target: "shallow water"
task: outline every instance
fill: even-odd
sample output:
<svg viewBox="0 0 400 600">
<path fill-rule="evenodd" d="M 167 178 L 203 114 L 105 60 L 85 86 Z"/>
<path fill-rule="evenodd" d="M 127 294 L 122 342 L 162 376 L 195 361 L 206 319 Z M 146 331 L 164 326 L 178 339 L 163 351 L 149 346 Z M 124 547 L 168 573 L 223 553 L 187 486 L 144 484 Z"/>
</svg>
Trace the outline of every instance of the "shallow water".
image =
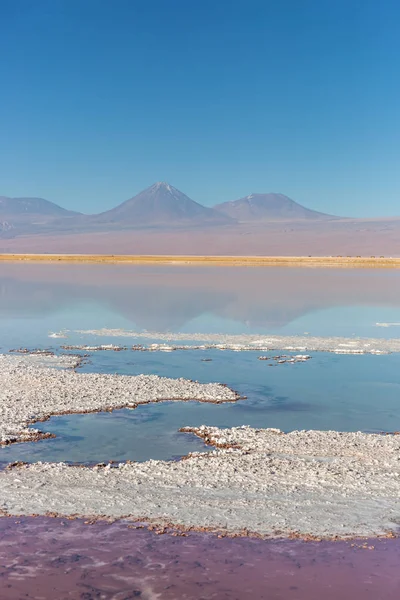
<svg viewBox="0 0 400 600">
<path fill-rule="evenodd" d="M 398 376 L 400 358 L 398 354 L 380 356 L 366 355 L 333 355 L 329 353 L 312 353 L 312 358 L 305 363 L 289 364 L 278 364 L 274 361 L 260 361 L 256 352 L 186 351 L 145 353 L 129 352 L 96 352 L 82 368 L 87 371 L 135 375 L 142 373 L 187 378 L 203 382 L 222 381 L 246 397 L 238 402 L 218 405 L 196 402 L 167 402 L 140 406 L 134 410 L 125 409 L 107 413 L 59 416 L 35 425 L 41 430 L 55 434 L 56 438 L 0 448 L 0 461 L 65 461 L 89 463 L 130 460 L 173 459 L 193 451 L 205 451 L 204 443 L 191 434 L 178 433 L 182 426 L 212 425 L 222 427 L 238 426 L 245 424 L 255 427 L 276 427 L 286 431 L 297 429 L 312 429 L 352 431 L 396 431 L 400 429 L 400 384 Z M 211 362 L 201 361 L 205 355 Z"/>
<path fill-rule="evenodd" d="M 313 335 L 383 337 L 398 336 L 399 326 L 377 327 L 375 323 L 400 323 L 400 270 L 359 269 L 201 267 L 167 266 L 35 264 L 1 263 L 0 268 L 0 333 L 2 346 L 49 344 L 48 332 L 63 329 L 125 328 L 138 330 L 233 333 L 268 333 L 286 335 L 309 333 Z M 72 336 L 71 340 L 82 338 L 78 336 Z"/>
<path fill-rule="evenodd" d="M 79 329 L 122 328 L 139 331 L 245 333 L 333 336 L 398 337 L 400 326 L 378 327 L 376 323 L 400 323 L 400 271 L 374 270 L 263 268 L 141 267 L 122 265 L 42 265 L 10 263 L 0 265 L 0 341 L 3 353 L 14 347 L 52 347 L 57 351 L 59 344 L 135 343 L 126 339 L 105 340 L 72 332 Z M 376 540 L 367 542 L 307 543 L 296 541 L 266 541 L 243 539 L 221 539 L 207 535 L 174 537 L 129 529 L 126 524 L 92 525 L 58 519 L 0 518 L 0 598 L 5 600 L 71 598 L 114 600 L 169 598 L 247 600 L 256 598 L 272 600 L 348 600 L 361 597 L 377 600 L 393 600 L 400 597 L 399 558 L 399 540 Z M 49 460 L 91 463 L 115 460 L 173 459 L 196 450 L 206 450 L 202 441 L 190 434 L 179 433 L 179 428 L 186 425 L 278 427 L 284 430 L 313 429 L 388 431 L 400 430 L 399 354 L 350 356 L 313 352 L 310 361 L 293 365 L 259 360 L 257 352 L 208 351 L 163 352 L 93 352 L 81 370 L 132 375 L 146 373 L 226 383 L 247 398 L 233 404 L 213 405 L 195 402 L 162 403 L 108 413 L 54 417 L 37 427 L 55 434 L 55 439 L 0 448 L 0 462 Z M 66 339 L 48 338 L 49 331 L 70 330 Z"/>
<path fill-rule="evenodd" d="M 135 343 L 131 338 L 101 338 L 74 333 L 76 329 L 121 328 L 163 331 L 290 334 L 386 336 L 391 338 L 400 331 L 400 327 L 376 327 L 377 322 L 400 323 L 400 272 L 396 270 L 355 270 L 335 269 L 162 267 L 121 265 L 34 265 L 0 264 L 0 332 L 3 351 L 16 347 L 52 347 L 56 352 L 62 344 Z M 170 459 L 204 448 L 201 441 L 177 431 L 184 425 L 234 426 L 244 424 L 283 429 L 324 429 L 378 431 L 400 430 L 399 355 L 371 356 L 345 356 L 314 352 L 311 360 L 300 364 L 278 364 L 273 361 L 259 361 L 256 352 L 209 351 L 165 352 L 93 352 L 82 370 L 125 374 L 154 373 L 170 377 L 184 377 L 201 381 L 221 381 L 248 398 L 235 404 L 219 406 L 196 403 L 161 404 L 104 414 L 55 417 L 38 428 L 56 434 L 56 439 L 0 449 L 0 462 L 19 460 L 65 460 L 75 462 L 97 462 L 109 460 L 145 460 L 149 458 Z M 48 338 L 49 331 L 70 330 L 66 339 Z"/>
<path fill-rule="evenodd" d="M 344 542 L 263 541 L 243 538 L 229 539 L 203 534 L 191 534 L 186 537 L 173 537 L 143 530 L 129 529 L 126 523 L 86 525 L 82 522 L 47 518 L 14 519 L 4 518 L 0 520 L 0 575 L 2 600 L 42 599 L 129 600 L 139 598 L 146 600 L 263 600 L 353 600 L 359 598 L 378 600 L 397 600 L 400 596 L 400 545 L 399 540 L 375 540 Z"/>
</svg>

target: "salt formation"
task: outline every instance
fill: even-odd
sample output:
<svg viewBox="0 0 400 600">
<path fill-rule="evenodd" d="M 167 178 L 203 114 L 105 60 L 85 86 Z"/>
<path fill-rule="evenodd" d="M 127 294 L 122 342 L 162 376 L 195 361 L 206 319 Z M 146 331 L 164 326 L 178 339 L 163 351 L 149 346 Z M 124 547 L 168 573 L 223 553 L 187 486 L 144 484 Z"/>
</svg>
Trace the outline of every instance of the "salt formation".
<svg viewBox="0 0 400 600">
<path fill-rule="evenodd" d="M 211 530 L 240 535 L 251 533 L 267 536 L 284 536 L 349 537 L 383 535 L 394 535 L 400 522 L 400 436 L 328 431 L 297 431 L 285 434 L 275 429 L 254 429 L 247 427 L 224 429 L 203 426 L 198 428 L 183 428 L 189 433 L 194 433 L 217 448 L 209 453 L 195 453 L 177 462 L 150 460 L 144 463 L 121 463 L 115 467 L 100 465 L 93 468 L 43 463 L 17 466 L 0 473 L 0 504 L 4 514 L 19 515 L 28 514 L 124 518 L 155 523 L 161 527 L 168 526 Z"/>
<path fill-rule="evenodd" d="M 29 427 L 31 423 L 48 419 L 50 415 L 95 412 L 127 407 L 134 408 L 138 405 L 165 400 L 195 400 L 214 403 L 234 401 L 238 398 L 237 394 L 222 384 L 214 383 L 203 384 L 184 379 L 173 379 L 151 375 L 130 376 L 89 373 L 80 373 L 64 368 L 76 366 L 78 358 L 71 356 L 33 355 L 17 356 L 0 355 L 0 445 L 14 442 L 36 440 L 47 435 Z"/>
</svg>

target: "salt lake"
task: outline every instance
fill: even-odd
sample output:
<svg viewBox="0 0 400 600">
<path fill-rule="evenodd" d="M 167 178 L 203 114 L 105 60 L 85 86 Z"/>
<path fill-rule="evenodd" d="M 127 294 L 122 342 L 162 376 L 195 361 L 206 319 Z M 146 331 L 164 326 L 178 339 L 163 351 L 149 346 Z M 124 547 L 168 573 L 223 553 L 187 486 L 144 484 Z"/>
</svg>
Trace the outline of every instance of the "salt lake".
<svg viewBox="0 0 400 600">
<path fill-rule="evenodd" d="M 83 373 L 152 374 L 175 378 L 182 377 L 204 383 L 221 381 L 244 397 L 233 404 L 208 404 L 197 402 L 162 402 L 109 412 L 55 416 L 35 427 L 54 434 L 55 438 L 0 447 L 0 463 L 45 461 L 84 464 L 113 461 L 176 460 L 194 451 L 211 451 L 198 436 L 178 431 L 181 427 L 207 425 L 221 427 L 248 425 L 255 428 L 278 428 L 286 432 L 306 429 L 376 432 L 393 432 L 400 429 L 400 404 L 399 353 L 356 355 L 309 351 L 307 361 L 291 363 L 289 359 L 299 353 L 294 351 L 270 351 L 263 353 L 268 360 L 261 360 L 258 351 L 178 350 L 170 352 L 143 352 L 129 348 L 144 341 L 133 337 L 84 334 L 79 332 L 105 328 L 166 334 L 250 334 L 280 336 L 306 336 L 393 339 L 398 338 L 400 329 L 400 274 L 398 270 L 352 269 L 177 267 L 113 265 L 70 265 L 6 263 L 0 265 L 0 351 L 45 349 L 57 353 L 78 353 L 84 357 L 78 371 Z M 388 571 L 380 588 L 382 599 L 396 598 L 395 570 Z M 129 349 L 116 352 L 111 350 L 91 351 L 64 350 L 61 346 L 115 344 Z M 366 577 L 366 562 L 357 559 L 354 577 Z M 348 564 L 353 550 L 350 545 L 343 549 Z M 316 565 L 308 577 L 317 578 L 318 569 Z M 203 548 L 203 544 L 193 539 L 193 548 Z M 234 591 L 226 590 L 226 598 L 235 598 Z M 268 583 L 264 581 L 262 589 L 267 598 Z M 303 551 L 293 546 L 293 556 Z M 223 578 L 223 566 L 216 578 Z"/>
</svg>

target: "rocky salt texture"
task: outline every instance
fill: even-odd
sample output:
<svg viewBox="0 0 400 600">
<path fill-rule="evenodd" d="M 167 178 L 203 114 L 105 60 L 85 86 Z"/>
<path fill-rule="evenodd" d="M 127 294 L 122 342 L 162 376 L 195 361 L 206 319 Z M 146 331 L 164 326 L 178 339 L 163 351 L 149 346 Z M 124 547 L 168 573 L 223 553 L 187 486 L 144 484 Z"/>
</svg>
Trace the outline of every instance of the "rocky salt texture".
<svg viewBox="0 0 400 600">
<path fill-rule="evenodd" d="M 339 354 L 385 354 L 393 352 L 400 352 L 400 338 L 387 339 L 377 338 L 316 337 L 307 335 L 301 336 L 267 336 L 252 334 L 237 334 L 191 333 L 139 332 L 120 329 L 103 329 L 94 330 L 78 330 L 73 333 L 109 338 L 114 337 L 131 338 L 137 340 L 157 340 L 156 343 L 132 346 L 133 350 L 161 351 L 186 350 L 199 350 L 212 349 L 242 351 L 249 350 L 260 351 L 281 350 L 301 352 L 306 351 L 320 351 L 333 352 Z M 118 347 L 108 344 L 94 346 L 68 346 L 68 348 L 95 349 L 125 349 L 125 347 Z M 190 345 L 177 345 L 179 341 L 191 341 L 202 342 L 202 344 Z M 163 342 L 176 342 L 168 345 Z"/>
<path fill-rule="evenodd" d="M 123 518 L 188 529 L 219 531 L 236 535 L 286 536 L 347 537 L 384 535 L 396 533 L 400 524 L 400 435 L 389 435 L 311 431 L 295 431 L 287 434 L 275 429 L 255 429 L 244 426 L 230 429 L 203 427 L 181 429 L 189 435 L 196 435 L 215 448 L 212 452 L 194 453 L 179 461 L 155 461 L 91 467 L 76 467 L 61 463 L 20 464 L 0 472 L 0 515 L 47 515 Z M 220 384 L 202 384 L 182 379 L 175 380 L 156 376 L 130 376 L 75 373 L 79 356 L 27 355 L 0 355 L 0 440 L 2 444 L 39 439 L 47 435 L 29 426 L 32 422 L 45 419 L 54 414 L 93 412 L 163 400 L 198 400 L 210 402 L 236 401 L 237 393 Z"/>
<path fill-rule="evenodd" d="M 224 429 L 204 427 L 183 429 L 199 436 L 217 448 L 211 453 L 195 453 L 178 462 L 154 461 L 82 468 L 58 464 L 39 463 L 14 467 L 0 473 L 0 506 L 5 514 L 17 515 L 36 514 L 80 515 L 91 517 L 129 517 L 136 521 L 150 521 L 162 527 L 169 526 L 220 531 L 230 534 L 256 533 L 262 536 L 288 536 L 293 534 L 322 537 L 347 537 L 389 535 L 396 531 L 400 522 L 400 436 L 326 431 L 297 431 L 287 434 L 274 429 L 254 429 L 247 427 Z"/>
<path fill-rule="evenodd" d="M 203 384 L 184 379 L 171 379 L 154 375 L 125 376 L 117 375 L 77 373 L 70 368 L 76 366 L 81 358 L 72 356 L 51 356 L 34 354 L 19 356 L 0 355 L 0 446 L 8 443 L 37 440 L 48 435 L 28 426 L 35 421 L 43 421 L 54 415 L 61 414 L 95 412 L 127 407 L 134 408 L 140 404 L 165 400 L 194 400 L 217 403 L 237 400 L 237 394 L 222 384 L 214 383 Z"/>
</svg>

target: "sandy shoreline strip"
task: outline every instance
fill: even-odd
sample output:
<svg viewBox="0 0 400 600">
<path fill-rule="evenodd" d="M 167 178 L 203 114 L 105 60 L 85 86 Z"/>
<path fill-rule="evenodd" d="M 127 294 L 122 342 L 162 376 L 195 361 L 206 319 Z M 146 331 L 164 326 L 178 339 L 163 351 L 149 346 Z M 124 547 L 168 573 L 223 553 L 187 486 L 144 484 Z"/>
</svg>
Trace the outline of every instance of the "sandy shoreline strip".
<svg viewBox="0 0 400 600">
<path fill-rule="evenodd" d="M 373 268 L 400 268 L 400 257 L 372 257 L 360 256 L 355 257 L 333 256 L 324 257 L 320 256 L 313 257 L 297 256 L 224 256 L 156 255 L 127 255 L 69 254 L 31 254 L 1 253 L 0 261 L 62 262 L 83 263 L 105 263 L 150 264 L 218 266 L 251 266 L 328 267 Z"/>
<path fill-rule="evenodd" d="M 400 436 L 326 431 L 296 431 L 286 434 L 274 429 L 254 429 L 247 427 L 224 429 L 203 426 L 188 430 L 216 447 L 211 453 L 195 453 L 177 462 L 150 460 L 144 463 L 121 463 L 117 466 L 74 467 L 61 463 L 40 463 L 16 466 L 0 473 L 0 505 L 3 515 L 24 515 L 81 516 L 93 518 L 129 518 L 135 521 L 150 522 L 161 527 L 214 531 L 232 535 L 254 534 L 265 537 L 314 536 L 320 538 L 367 537 L 396 534 L 400 521 Z"/>
</svg>

